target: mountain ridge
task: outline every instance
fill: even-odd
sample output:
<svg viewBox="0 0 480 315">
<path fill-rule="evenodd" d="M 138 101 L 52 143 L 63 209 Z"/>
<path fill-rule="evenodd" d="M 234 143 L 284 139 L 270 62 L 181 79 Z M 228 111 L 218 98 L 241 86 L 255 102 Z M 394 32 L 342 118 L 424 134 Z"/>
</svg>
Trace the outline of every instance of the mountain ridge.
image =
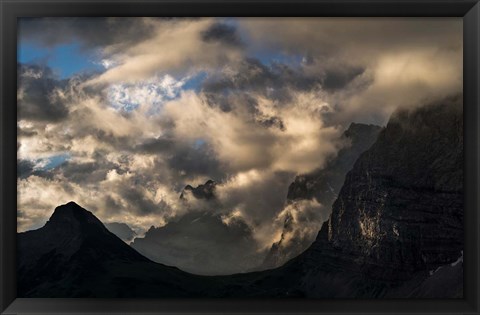
<svg viewBox="0 0 480 315">
<path fill-rule="evenodd" d="M 463 253 L 463 146 L 462 96 L 457 96 L 428 106 L 396 112 L 371 148 L 361 154 L 348 174 L 333 207 L 331 216 L 322 226 L 313 244 L 304 252 L 276 269 L 250 273 L 224 276 L 199 276 L 150 261 L 136 252 L 109 231 L 90 213 L 82 212 L 79 222 L 74 222 L 75 214 L 70 211 L 55 211 L 55 218 L 40 229 L 19 234 L 19 297 L 267 297 L 350 298 L 426 298 L 458 298 L 463 296 L 463 262 L 460 258 Z"/>
</svg>

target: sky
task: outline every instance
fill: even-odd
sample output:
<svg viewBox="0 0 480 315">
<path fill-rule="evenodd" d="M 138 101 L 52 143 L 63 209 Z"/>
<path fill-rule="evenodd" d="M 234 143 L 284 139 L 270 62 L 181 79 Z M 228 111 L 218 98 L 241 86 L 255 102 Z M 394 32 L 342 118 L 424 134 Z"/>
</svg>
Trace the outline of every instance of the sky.
<svg viewBox="0 0 480 315">
<path fill-rule="evenodd" d="M 462 20 L 457 18 L 96 18 L 21 18 L 19 22 L 17 65 L 18 146 L 18 232 L 42 227 L 57 206 L 72 200 L 91 211 L 105 223 L 126 223 L 140 236 L 153 227 L 161 227 L 195 212 L 217 216 L 227 227 L 233 219 L 242 221 L 242 233 L 237 233 L 242 240 L 249 239 L 251 254 L 263 250 L 279 239 L 285 214 L 287 188 L 295 177 L 323 167 L 345 144 L 340 136 L 351 122 L 385 125 L 390 115 L 399 108 L 415 107 L 460 92 L 462 88 Z M 204 184 L 209 178 L 217 182 L 215 205 L 186 205 L 178 199 L 184 186 Z M 319 206 L 306 201 L 298 211 L 309 211 Z M 319 227 L 330 213 L 320 213 L 316 218 Z M 214 249 L 216 234 L 205 240 Z"/>
</svg>

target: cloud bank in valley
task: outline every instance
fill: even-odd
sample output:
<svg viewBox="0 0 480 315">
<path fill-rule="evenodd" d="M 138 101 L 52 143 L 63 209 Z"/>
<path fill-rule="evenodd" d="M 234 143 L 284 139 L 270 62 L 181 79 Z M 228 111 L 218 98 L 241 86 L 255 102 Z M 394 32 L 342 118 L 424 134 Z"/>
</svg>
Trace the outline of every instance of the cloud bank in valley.
<svg viewBox="0 0 480 315">
<path fill-rule="evenodd" d="M 391 113 L 398 107 L 415 106 L 462 91 L 462 20 L 453 18 L 403 18 L 387 19 L 331 18 L 203 18 L 199 19 L 117 18 L 34 18 L 19 20 L 18 107 L 18 231 L 42 227 L 57 205 L 73 200 L 93 212 L 105 223 L 127 223 L 140 237 L 152 227 L 175 226 L 185 216 L 192 217 L 196 207 L 186 207 L 179 197 L 185 185 L 195 186 L 213 178 L 217 183 L 215 206 L 208 208 L 212 217 L 241 220 L 243 229 L 229 240 L 232 247 L 248 239 L 252 246 L 242 246 L 245 257 L 260 254 L 280 237 L 287 206 L 285 202 L 288 186 L 296 176 L 320 168 L 345 145 L 339 137 L 352 121 L 384 125 Z M 297 232 L 313 236 L 329 213 L 310 215 L 318 206 L 306 202 L 294 215 L 311 219 L 304 222 Z M 82 60 L 81 69 L 70 75 L 72 64 L 60 62 L 69 56 L 64 47 L 77 47 Z M 216 245 L 218 235 L 211 234 L 202 246 L 217 254 L 226 251 Z M 235 270 L 242 271 L 241 260 Z"/>
</svg>

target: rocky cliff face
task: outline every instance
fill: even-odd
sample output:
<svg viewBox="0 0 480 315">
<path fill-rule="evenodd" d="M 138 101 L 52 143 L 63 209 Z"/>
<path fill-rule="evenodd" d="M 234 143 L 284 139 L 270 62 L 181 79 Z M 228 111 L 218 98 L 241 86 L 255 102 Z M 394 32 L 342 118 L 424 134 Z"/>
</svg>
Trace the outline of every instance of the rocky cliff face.
<svg viewBox="0 0 480 315">
<path fill-rule="evenodd" d="M 343 184 L 347 172 L 351 170 L 357 158 L 375 142 L 382 127 L 374 125 L 369 125 L 356 123 L 352 123 L 349 127 L 342 135 L 342 139 L 345 143 L 345 147 L 340 150 L 337 155 L 332 159 L 322 168 L 307 174 L 297 176 L 294 181 L 289 187 L 287 197 L 287 204 L 292 208 L 301 207 L 305 206 L 304 200 L 312 200 L 318 203 L 315 211 L 329 213 L 332 205 L 336 198 Z M 296 225 L 304 225 L 306 222 L 298 222 L 293 215 L 287 213 L 281 238 L 278 242 L 274 243 L 267 254 L 263 263 L 261 269 L 266 269 L 278 267 L 290 259 L 297 256 L 304 251 L 311 245 L 315 238 L 315 233 L 297 233 Z M 317 231 L 321 224 L 319 223 Z"/>
<path fill-rule="evenodd" d="M 205 184 L 202 184 L 196 187 L 195 188 L 190 185 L 187 185 L 182 192 L 180 196 L 180 199 L 187 199 L 190 195 L 197 199 L 201 199 L 210 200 L 215 198 L 215 196 L 216 182 L 212 180 L 208 180 Z"/>
<path fill-rule="evenodd" d="M 457 261 L 463 249 L 463 122 L 462 97 L 458 96 L 435 104 L 412 110 L 402 110 L 395 113 L 372 147 L 360 156 L 353 168 L 347 175 L 338 197 L 333 205 L 331 217 L 322 227 L 316 240 L 306 252 L 285 267 L 300 270 L 304 276 L 299 290 L 308 296 L 351 296 L 377 297 L 387 295 L 404 297 L 393 289 L 406 283 L 417 283 L 416 287 L 439 281 L 428 280 L 432 271 Z M 461 295 L 461 280 L 454 279 L 456 295 Z M 328 294 L 323 290 L 331 283 Z M 337 283 L 349 284 L 344 286 Z"/>
<path fill-rule="evenodd" d="M 458 258 L 463 247 L 463 115 L 461 99 L 457 98 L 411 111 L 401 111 L 395 114 L 374 145 L 357 160 L 353 169 L 348 174 L 338 197 L 333 206 L 331 217 L 328 224 L 328 241 L 335 248 L 341 249 L 345 254 L 357 257 L 357 263 L 361 264 L 364 272 L 373 278 L 386 279 L 406 279 L 415 272 L 432 270 L 442 265 L 453 262 Z"/>
<path fill-rule="evenodd" d="M 257 290 L 266 296 L 305 296 L 317 298 L 427 297 L 446 298 L 463 296 L 463 264 L 461 260 L 463 247 L 463 122 L 462 97 L 458 96 L 435 104 L 412 110 L 401 110 L 394 114 L 374 145 L 359 157 L 353 168 L 347 175 L 338 197 L 334 203 L 330 219 L 323 224 L 315 241 L 304 253 L 279 268 L 266 272 L 232 294 L 238 295 Z"/>
</svg>

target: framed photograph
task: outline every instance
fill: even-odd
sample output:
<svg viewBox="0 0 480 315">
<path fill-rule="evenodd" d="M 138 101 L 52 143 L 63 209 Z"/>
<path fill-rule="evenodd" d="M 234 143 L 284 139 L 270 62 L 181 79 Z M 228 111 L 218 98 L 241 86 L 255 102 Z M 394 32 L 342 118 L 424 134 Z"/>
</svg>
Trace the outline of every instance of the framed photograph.
<svg viewBox="0 0 480 315">
<path fill-rule="evenodd" d="M 477 0 L 445 1 L 195 1 L 6 1 L 1 2 L 2 38 L 1 175 L 1 314 L 138 313 L 448 313 L 477 314 L 479 310 L 479 72 L 479 4 Z"/>
</svg>

